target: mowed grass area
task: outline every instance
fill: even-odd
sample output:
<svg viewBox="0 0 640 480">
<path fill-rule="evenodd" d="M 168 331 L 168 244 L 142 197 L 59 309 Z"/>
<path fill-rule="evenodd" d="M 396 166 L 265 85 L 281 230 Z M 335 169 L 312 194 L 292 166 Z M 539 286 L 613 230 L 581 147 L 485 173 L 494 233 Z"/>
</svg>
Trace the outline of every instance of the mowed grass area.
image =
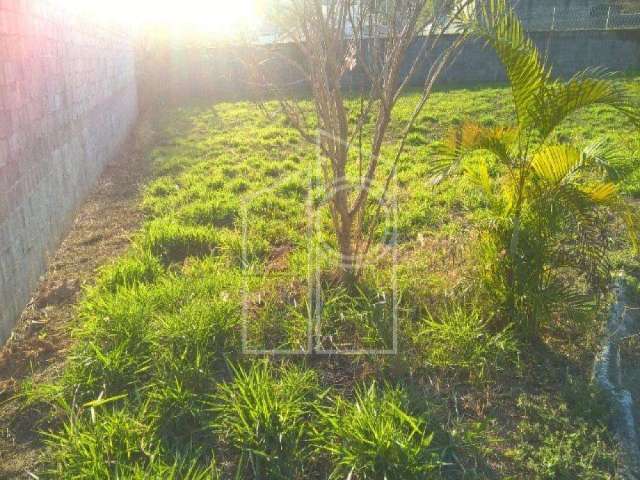
<svg viewBox="0 0 640 480">
<path fill-rule="evenodd" d="M 73 354 L 62 377 L 53 385 L 24 384 L 25 408 L 48 408 L 60 426 L 47 435 L 48 476 L 52 478 L 254 478 L 258 479 L 335 478 L 377 479 L 476 478 L 613 478 L 618 455 L 607 429 L 607 406 L 589 383 L 591 363 L 601 329 L 605 301 L 580 319 L 552 318 L 544 325 L 543 337 L 537 345 L 526 344 L 510 329 L 499 331 L 492 326 L 491 304 L 475 291 L 480 264 L 475 240 L 490 217 L 481 186 L 472 175 L 434 187 L 429 178 L 430 147 L 452 126 L 468 118 L 493 126 L 513 120 L 507 87 L 444 90 L 435 94 L 411 131 L 397 177 L 398 216 L 388 215 L 376 233 L 372 259 L 355 291 L 346 291 L 337 281 L 330 253 L 333 244 L 323 200 L 317 154 L 280 115 L 266 116 L 251 103 L 225 103 L 170 112 L 162 122 L 164 143 L 151 154 L 157 178 L 147 186 L 142 199 L 148 218 L 127 255 L 102 270 L 95 286 L 87 290 L 79 307 Z M 606 109 L 594 109 L 573 119 L 565 128 L 581 142 L 609 139 L 622 146 L 617 166 L 620 190 L 631 198 L 640 197 L 640 136 L 626 120 Z M 248 349 L 301 351 L 307 347 L 308 319 L 316 298 L 324 305 L 312 330 L 317 345 L 325 349 L 387 349 L 393 347 L 392 317 L 398 315 L 398 355 L 260 357 L 242 354 L 244 332 Z M 611 231 L 613 265 L 637 268 L 622 235 Z M 393 135 L 398 135 L 419 97 L 410 93 L 403 97 L 395 113 Z M 372 200 L 374 205 L 396 144 L 390 139 Z M 397 249 L 384 245 L 385 231 L 397 227 Z M 638 77 L 620 79 L 640 101 Z M 317 218 L 317 228 L 310 228 L 309 218 Z M 473 158 L 464 167 L 474 171 Z"/>
</svg>

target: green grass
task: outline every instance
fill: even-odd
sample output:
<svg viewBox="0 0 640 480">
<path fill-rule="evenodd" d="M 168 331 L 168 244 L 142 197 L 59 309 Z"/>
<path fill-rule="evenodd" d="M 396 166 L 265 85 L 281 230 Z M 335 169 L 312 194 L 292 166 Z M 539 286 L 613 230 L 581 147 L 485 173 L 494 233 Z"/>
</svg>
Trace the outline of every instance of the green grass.
<svg viewBox="0 0 640 480">
<path fill-rule="evenodd" d="M 617 460 L 616 454 L 607 447 L 608 440 L 607 425 L 607 405 L 589 385 L 578 384 L 579 391 L 571 392 L 567 401 L 559 403 L 549 399 L 549 395 L 522 396 L 518 398 L 517 406 L 522 419 L 516 429 L 516 444 L 510 448 L 508 454 L 528 468 L 532 473 L 531 478 L 543 480 L 596 479 L 611 478 L 615 469 Z M 579 401 L 579 404 L 569 408 L 569 401 Z M 576 386 L 569 384 L 569 389 Z"/>
<path fill-rule="evenodd" d="M 356 390 L 353 402 L 337 397 L 334 403 L 322 410 L 316 436 L 316 444 L 318 449 L 327 453 L 334 467 L 328 478 L 334 479 L 353 478 L 370 479 L 399 478 L 410 480 L 427 478 L 435 473 L 441 463 L 439 448 L 432 446 L 434 434 L 428 431 L 425 420 L 409 412 L 409 403 L 406 392 L 400 388 L 395 389 L 389 388 L 379 389 L 374 382 L 367 388 L 360 388 Z"/>
<path fill-rule="evenodd" d="M 492 378 L 492 370 L 503 368 L 515 368 L 518 349 L 516 341 L 509 330 L 492 332 L 486 320 L 482 320 L 480 312 L 476 310 L 468 312 L 459 307 L 448 311 L 443 311 L 439 318 L 428 317 L 424 322 L 416 337 L 425 358 L 425 363 L 431 367 L 451 370 L 463 373 L 470 379 L 481 380 L 488 377 Z"/>
<path fill-rule="evenodd" d="M 142 203 L 148 218 L 127 255 L 101 270 L 95 286 L 87 289 L 79 307 L 74 350 L 60 382 L 53 388 L 24 387 L 30 400 L 62 406 L 64 426 L 47 437 L 49 478 L 328 478 L 380 479 L 386 478 L 612 478 L 615 446 L 602 424 L 603 412 L 593 409 L 589 422 L 574 411 L 581 404 L 550 393 L 571 381 L 568 371 L 584 379 L 599 323 L 597 311 L 581 324 L 568 324 L 560 318 L 545 331 L 545 346 L 523 350 L 508 331 L 495 331 L 475 289 L 478 227 L 488 214 L 479 185 L 471 177 L 436 188 L 428 182 L 428 149 L 450 126 L 468 117 L 490 125 L 511 120 L 507 88 L 497 86 L 437 92 L 414 126 L 398 174 L 398 252 L 396 269 L 390 253 L 376 243 L 375 258 L 355 293 L 338 286 L 331 255 L 316 256 L 314 247 L 335 248 L 326 212 L 319 207 L 318 231 L 309 231 L 307 206 L 323 204 L 314 146 L 306 145 L 280 115 L 268 120 L 249 103 L 226 103 L 171 112 L 164 126 L 166 141 L 152 153 L 156 176 L 144 190 Z M 575 118 L 569 131 L 585 142 L 605 137 L 624 146 L 617 166 L 622 192 L 640 198 L 640 137 L 625 120 L 599 108 Z M 318 333 L 323 348 L 391 349 L 394 281 L 398 291 L 398 356 L 288 357 L 286 362 L 263 361 L 242 354 L 243 317 L 249 348 L 301 350 L 307 346 L 307 319 L 319 285 L 323 304 Z M 411 92 L 400 100 L 391 129 L 396 136 L 419 96 Z M 388 168 L 395 141 L 392 137 L 384 149 L 380 179 Z M 631 78 L 622 80 L 640 101 L 640 82 Z M 628 257 L 623 240 L 615 238 L 619 264 Z M 392 222 L 388 218 L 375 239 L 378 243 Z M 317 284 L 309 281 L 309 270 L 318 273 Z M 539 409 L 532 409 L 538 398 L 545 398 Z"/>
<path fill-rule="evenodd" d="M 239 458 L 238 463 L 254 477 L 286 480 L 292 478 L 307 478 L 313 470 L 309 467 L 312 456 L 310 437 L 312 426 L 315 422 L 319 391 L 316 376 L 313 371 L 294 368 L 282 368 L 277 374 L 271 364 L 264 362 L 246 371 L 241 368 L 234 369 L 235 377 L 232 383 L 220 385 L 218 392 L 212 398 L 213 421 L 211 427 Z"/>
</svg>

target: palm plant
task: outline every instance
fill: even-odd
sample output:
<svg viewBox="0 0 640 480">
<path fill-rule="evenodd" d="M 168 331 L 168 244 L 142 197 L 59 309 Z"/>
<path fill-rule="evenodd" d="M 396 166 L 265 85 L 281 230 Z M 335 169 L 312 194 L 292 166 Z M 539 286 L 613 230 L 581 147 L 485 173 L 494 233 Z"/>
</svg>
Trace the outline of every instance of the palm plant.
<svg viewBox="0 0 640 480">
<path fill-rule="evenodd" d="M 488 128 L 475 123 L 464 123 L 451 133 L 439 147 L 433 161 L 434 174 L 440 180 L 454 171 L 461 161 L 474 152 L 484 152 L 474 172 L 494 213 L 492 225 L 482 237 L 480 250 L 489 262 L 484 271 L 494 296 L 498 298 L 502 318 L 516 321 L 527 336 L 536 335 L 542 315 L 572 306 L 584 306 L 585 297 L 563 279 L 559 272 L 568 268 L 584 273 L 593 285 L 607 278 L 606 243 L 602 229 L 603 221 L 615 213 L 625 221 L 635 245 L 634 214 L 618 194 L 613 178 L 612 161 L 617 154 L 616 149 L 604 143 L 598 143 L 582 148 L 574 143 L 560 141 L 557 129 L 569 117 L 580 110 L 596 105 L 604 105 L 616 109 L 636 123 L 640 123 L 640 116 L 631 104 L 625 92 L 604 71 L 595 69 L 584 71 L 565 81 L 554 79 L 550 68 L 545 62 L 513 11 L 504 0 L 491 0 L 463 21 L 470 32 L 491 46 L 504 66 L 511 87 L 516 118 L 515 125 Z M 493 157 L 504 174 L 494 178 L 489 174 L 488 157 Z"/>
</svg>

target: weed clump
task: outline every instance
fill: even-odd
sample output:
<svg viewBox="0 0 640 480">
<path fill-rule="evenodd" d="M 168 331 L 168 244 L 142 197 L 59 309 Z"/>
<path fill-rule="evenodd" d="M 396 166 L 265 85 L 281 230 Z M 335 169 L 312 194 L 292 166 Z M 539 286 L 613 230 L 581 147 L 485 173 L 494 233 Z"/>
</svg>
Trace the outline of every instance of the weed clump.
<svg viewBox="0 0 640 480">
<path fill-rule="evenodd" d="M 218 236 L 212 228 L 203 226 L 185 225 L 171 219 L 161 219 L 150 222 L 146 227 L 141 241 L 143 248 L 147 249 L 155 256 L 161 259 L 165 265 L 182 261 L 189 257 L 202 257 L 214 253 L 219 244 Z"/>
<path fill-rule="evenodd" d="M 430 315 L 423 323 L 422 328 L 418 334 L 418 342 L 423 352 L 426 363 L 432 367 L 462 371 L 469 377 L 480 380 L 506 367 L 514 365 L 518 350 L 518 346 L 509 329 L 499 332 L 492 332 L 489 323 L 482 319 L 480 312 L 476 310 L 467 311 L 461 307 L 455 307 L 445 311 L 438 319 Z"/>
<path fill-rule="evenodd" d="M 66 424 L 61 434 L 48 434 L 46 442 L 51 448 L 51 466 L 44 474 L 45 478 L 58 479 L 65 478 L 124 478 L 136 480 L 208 480 L 220 478 L 220 473 L 213 460 L 199 462 L 193 458 L 195 452 L 189 451 L 184 455 L 165 453 L 159 445 L 149 441 L 151 430 L 144 418 L 123 410 L 110 411 L 107 407 L 96 407 L 98 422 L 89 415 L 85 415 L 73 422 Z"/>
<path fill-rule="evenodd" d="M 596 407 L 596 410 L 591 409 L 588 416 L 581 416 L 565 402 L 555 403 L 545 396 L 534 396 L 522 395 L 518 400 L 518 408 L 522 418 L 518 425 L 515 436 L 515 446 L 509 450 L 509 455 L 529 471 L 528 477 L 537 480 L 557 480 L 614 478 L 618 453 L 611 446 L 611 439 L 606 424 L 602 402 L 598 403 L 590 394 L 594 391 L 587 385 L 582 385 L 583 390 L 579 398 L 573 398 L 581 402 L 573 405 L 583 409 L 587 406 Z"/>
<path fill-rule="evenodd" d="M 315 415 L 315 402 L 318 395 L 317 379 L 312 371 L 293 368 L 281 368 L 278 373 L 268 362 L 261 362 L 246 370 L 240 367 L 234 367 L 234 381 L 219 386 L 218 392 L 214 395 L 212 407 L 215 415 L 212 427 L 234 450 L 241 458 L 240 465 L 245 464 L 254 478 L 288 479 L 304 477 L 305 467 L 311 452 L 309 442 L 310 429 Z"/>
<path fill-rule="evenodd" d="M 331 459 L 333 467 L 330 478 L 334 479 L 349 478 L 369 479 L 400 478 L 409 480 L 429 478 L 440 465 L 440 455 L 433 445 L 433 434 L 428 432 L 424 420 L 410 413 L 407 394 L 401 389 L 395 389 L 390 387 L 380 388 L 374 383 L 367 388 L 360 387 L 356 392 L 354 401 L 350 402 L 338 397 L 333 405 L 322 410 L 321 421 L 322 429 L 317 430 L 316 441 L 319 449 L 327 453 Z"/>
<path fill-rule="evenodd" d="M 142 284 L 146 284 L 153 283 L 163 272 L 163 268 L 158 258 L 149 252 L 144 251 L 142 252 L 137 252 L 125 257 L 102 269 L 99 274 L 99 285 L 113 293 L 120 288 L 130 288 Z"/>
</svg>

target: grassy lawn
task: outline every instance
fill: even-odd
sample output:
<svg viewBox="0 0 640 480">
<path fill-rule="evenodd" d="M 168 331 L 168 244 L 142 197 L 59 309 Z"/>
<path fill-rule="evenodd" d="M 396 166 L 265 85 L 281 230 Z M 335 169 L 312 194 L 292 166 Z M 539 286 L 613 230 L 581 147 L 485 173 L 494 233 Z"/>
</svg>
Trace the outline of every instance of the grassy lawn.
<svg viewBox="0 0 640 480">
<path fill-rule="evenodd" d="M 334 239 L 329 234 L 316 151 L 278 116 L 268 117 L 250 103 L 226 103 L 169 112 L 163 122 L 163 143 L 151 154 L 156 174 L 141 198 L 148 217 L 127 255 L 102 270 L 95 286 L 86 291 L 79 307 L 73 354 L 62 377 L 53 385 L 24 385 L 25 397 L 32 407 L 48 405 L 52 415 L 65 423 L 48 437 L 51 478 L 345 478 L 382 479 L 382 471 L 391 472 L 389 478 L 479 478 L 612 479 L 618 455 L 607 429 L 607 408 L 589 383 L 590 369 L 603 321 L 604 301 L 577 318 L 550 318 L 543 326 L 542 340 L 534 345 L 523 342 L 514 331 L 493 328 L 491 303 L 474 282 L 482 272 L 476 240 L 490 218 L 478 173 L 436 186 L 430 183 L 427 162 L 431 145 L 442 138 L 448 128 L 469 118 L 491 126 L 512 120 L 508 89 L 501 87 L 447 90 L 436 93 L 413 129 L 396 180 L 397 211 L 392 209 L 374 235 L 373 257 L 355 291 L 346 291 L 335 279 Z M 623 147 L 617 162 L 620 190 L 630 197 L 640 197 L 640 136 L 626 120 L 606 109 L 592 109 L 564 127 L 582 143 L 608 138 Z M 396 318 L 398 355 L 297 355 L 266 357 L 243 355 L 243 336 L 246 349 L 302 351 L 307 348 L 309 312 L 317 313 L 312 333 L 319 349 L 386 350 L 393 347 L 393 322 Z M 635 266 L 623 236 L 611 231 L 613 266 Z M 394 136 L 412 112 L 418 96 L 410 93 L 402 98 L 395 112 Z M 371 202 L 380 194 L 388 159 L 384 159 Z M 621 79 L 640 101 L 639 78 Z M 386 233 L 397 230 L 397 248 L 386 245 Z M 476 164 L 471 158 L 464 167 L 473 173 Z M 383 152 L 393 152 L 393 139 Z"/>
</svg>

